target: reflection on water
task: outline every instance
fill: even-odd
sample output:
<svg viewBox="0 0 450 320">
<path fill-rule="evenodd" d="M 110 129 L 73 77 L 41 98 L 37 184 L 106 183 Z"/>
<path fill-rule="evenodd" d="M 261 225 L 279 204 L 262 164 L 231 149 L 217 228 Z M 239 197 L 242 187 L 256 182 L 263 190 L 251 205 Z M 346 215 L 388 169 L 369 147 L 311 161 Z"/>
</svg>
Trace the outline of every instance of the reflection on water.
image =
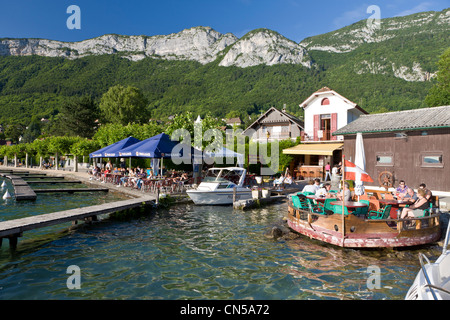
<svg viewBox="0 0 450 320">
<path fill-rule="evenodd" d="M 44 245 L 22 253 L 14 257 L 2 255 L 0 259 L 0 299 L 269 299 L 403 299 L 419 268 L 417 253 L 423 249 L 432 260 L 439 256 L 439 247 L 434 245 L 411 250 L 349 250 L 326 245 L 300 236 L 292 240 L 275 240 L 264 237 L 267 230 L 280 221 L 287 209 L 287 205 L 283 203 L 261 209 L 245 211 L 234 210 L 230 207 L 181 205 L 166 209 L 159 209 L 139 218 L 126 221 L 107 220 L 75 230 Z M 66 270 L 69 265 L 78 265 L 81 270 L 81 290 L 69 290 L 66 286 L 67 275 Z M 367 288 L 368 266 L 378 266 L 381 272 L 381 289 L 371 290 Z"/>
</svg>

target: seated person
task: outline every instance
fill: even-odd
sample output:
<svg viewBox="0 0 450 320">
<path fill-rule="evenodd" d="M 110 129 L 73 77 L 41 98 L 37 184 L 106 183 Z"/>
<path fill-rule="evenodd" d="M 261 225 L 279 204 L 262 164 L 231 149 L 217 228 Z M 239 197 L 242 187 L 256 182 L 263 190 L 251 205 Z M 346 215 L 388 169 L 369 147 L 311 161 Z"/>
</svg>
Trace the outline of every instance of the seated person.
<svg viewBox="0 0 450 320">
<path fill-rule="evenodd" d="M 335 197 L 329 193 L 329 191 L 331 188 L 331 184 L 327 183 L 325 183 L 322 188 L 319 188 L 316 193 L 315 195 L 319 197 L 324 197 L 328 198 Z"/>
<path fill-rule="evenodd" d="M 412 188 L 408 188 L 407 191 L 407 193 L 403 199 L 405 203 L 413 204 L 418 198 L 417 195 Z"/>
<path fill-rule="evenodd" d="M 336 195 L 336 197 L 337 199 L 343 201 L 341 200 L 348 201 L 352 201 L 352 196 L 348 182 L 345 181 L 344 183 L 345 187 L 345 191 L 343 190 Z"/>
<path fill-rule="evenodd" d="M 419 186 L 419 188 L 424 190 L 425 192 L 425 198 L 429 201 L 431 201 L 432 196 L 432 192 L 428 189 L 427 189 L 425 184 L 423 183 L 422 182 Z"/>
<path fill-rule="evenodd" d="M 408 187 L 407 187 L 405 182 L 404 180 L 400 180 L 399 185 L 396 189 L 395 193 L 398 199 L 401 200 L 403 199 L 407 192 Z"/>
<path fill-rule="evenodd" d="M 282 173 L 281 176 L 277 179 L 276 179 L 273 181 L 274 185 L 275 186 L 283 184 L 284 180 L 284 176 Z"/>
<path fill-rule="evenodd" d="M 285 178 L 284 183 L 287 184 L 292 184 L 293 182 L 293 180 L 290 174 L 288 173 Z"/>
<path fill-rule="evenodd" d="M 147 175 L 144 169 L 140 169 L 140 171 L 136 173 L 136 177 L 137 179 L 135 183 L 136 184 L 136 188 L 140 190 L 142 186 L 143 182 L 143 179 L 145 179 Z"/>
<path fill-rule="evenodd" d="M 314 180 L 310 180 L 307 185 L 303 188 L 302 192 L 310 192 L 315 194 L 319 188 L 320 179 L 316 179 Z M 316 182 L 316 180 L 319 180 L 319 183 Z"/>
<path fill-rule="evenodd" d="M 418 198 L 414 204 L 408 207 L 403 208 L 401 215 L 401 219 L 418 217 L 423 215 L 424 210 L 429 208 L 429 203 L 426 199 L 425 197 L 426 193 L 423 189 L 419 189 L 417 193 Z"/>
</svg>

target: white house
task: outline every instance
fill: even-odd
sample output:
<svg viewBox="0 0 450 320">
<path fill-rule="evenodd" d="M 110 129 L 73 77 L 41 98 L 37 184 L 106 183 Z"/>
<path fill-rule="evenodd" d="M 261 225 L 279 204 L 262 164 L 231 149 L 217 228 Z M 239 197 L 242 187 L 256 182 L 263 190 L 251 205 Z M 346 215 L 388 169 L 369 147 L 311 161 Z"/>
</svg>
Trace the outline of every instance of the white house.
<svg viewBox="0 0 450 320">
<path fill-rule="evenodd" d="M 304 129 L 305 135 L 303 141 L 322 141 L 343 140 L 343 136 L 333 136 L 332 133 L 357 119 L 364 114 L 369 114 L 366 111 L 353 102 L 327 87 L 326 86 L 314 93 L 303 102 L 299 106 L 304 109 Z"/>
</svg>

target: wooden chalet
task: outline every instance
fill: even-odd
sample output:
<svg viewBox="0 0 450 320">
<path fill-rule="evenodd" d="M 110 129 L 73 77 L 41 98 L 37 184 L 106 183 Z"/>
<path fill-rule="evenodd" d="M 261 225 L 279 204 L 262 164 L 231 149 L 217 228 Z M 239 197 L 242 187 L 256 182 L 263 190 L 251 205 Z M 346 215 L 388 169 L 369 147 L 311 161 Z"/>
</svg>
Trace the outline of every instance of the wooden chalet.
<svg viewBox="0 0 450 320">
<path fill-rule="evenodd" d="M 366 172 L 370 174 L 374 181 L 373 186 L 380 186 L 383 178 L 390 177 L 390 182 L 395 188 L 400 180 L 405 180 L 407 186 L 417 189 L 421 183 L 425 183 L 430 190 L 450 191 L 449 167 L 450 163 L 450 106 L 437 107 L 376 114 L 362 115 L 356 120 L 333 133 L 333 135 L 344 135 L 344 154 L 347 160 L 351 161 L 355 159 L 355 142 L 357 133 L 362 133 L 366 160 Z"/>
</svg>

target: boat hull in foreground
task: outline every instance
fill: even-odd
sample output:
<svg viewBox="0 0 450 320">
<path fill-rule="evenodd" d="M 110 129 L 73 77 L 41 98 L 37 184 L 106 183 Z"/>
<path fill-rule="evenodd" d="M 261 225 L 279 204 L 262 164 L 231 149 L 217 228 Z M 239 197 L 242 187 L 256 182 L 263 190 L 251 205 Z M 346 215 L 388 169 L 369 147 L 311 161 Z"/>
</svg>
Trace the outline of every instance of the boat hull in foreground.
<svg viewBox="0 0 450 320">
<path fill-rule="evenodd" d="M 423 253 L 419 253 L 419 257 L 421 268 L 416 277 L 412 285 L 409 289 L 405 297 L 405 300 L 450 300 L 450 250 L 448 250 L 448 245 L 450 236 L 450 223 L 447 227 L 447 231 L 441 256 L 437 259 L 435 263 L 431 263 Z M 424 263 L 424 258 L 427 262 L 427 264 Z"/>
</svg>

